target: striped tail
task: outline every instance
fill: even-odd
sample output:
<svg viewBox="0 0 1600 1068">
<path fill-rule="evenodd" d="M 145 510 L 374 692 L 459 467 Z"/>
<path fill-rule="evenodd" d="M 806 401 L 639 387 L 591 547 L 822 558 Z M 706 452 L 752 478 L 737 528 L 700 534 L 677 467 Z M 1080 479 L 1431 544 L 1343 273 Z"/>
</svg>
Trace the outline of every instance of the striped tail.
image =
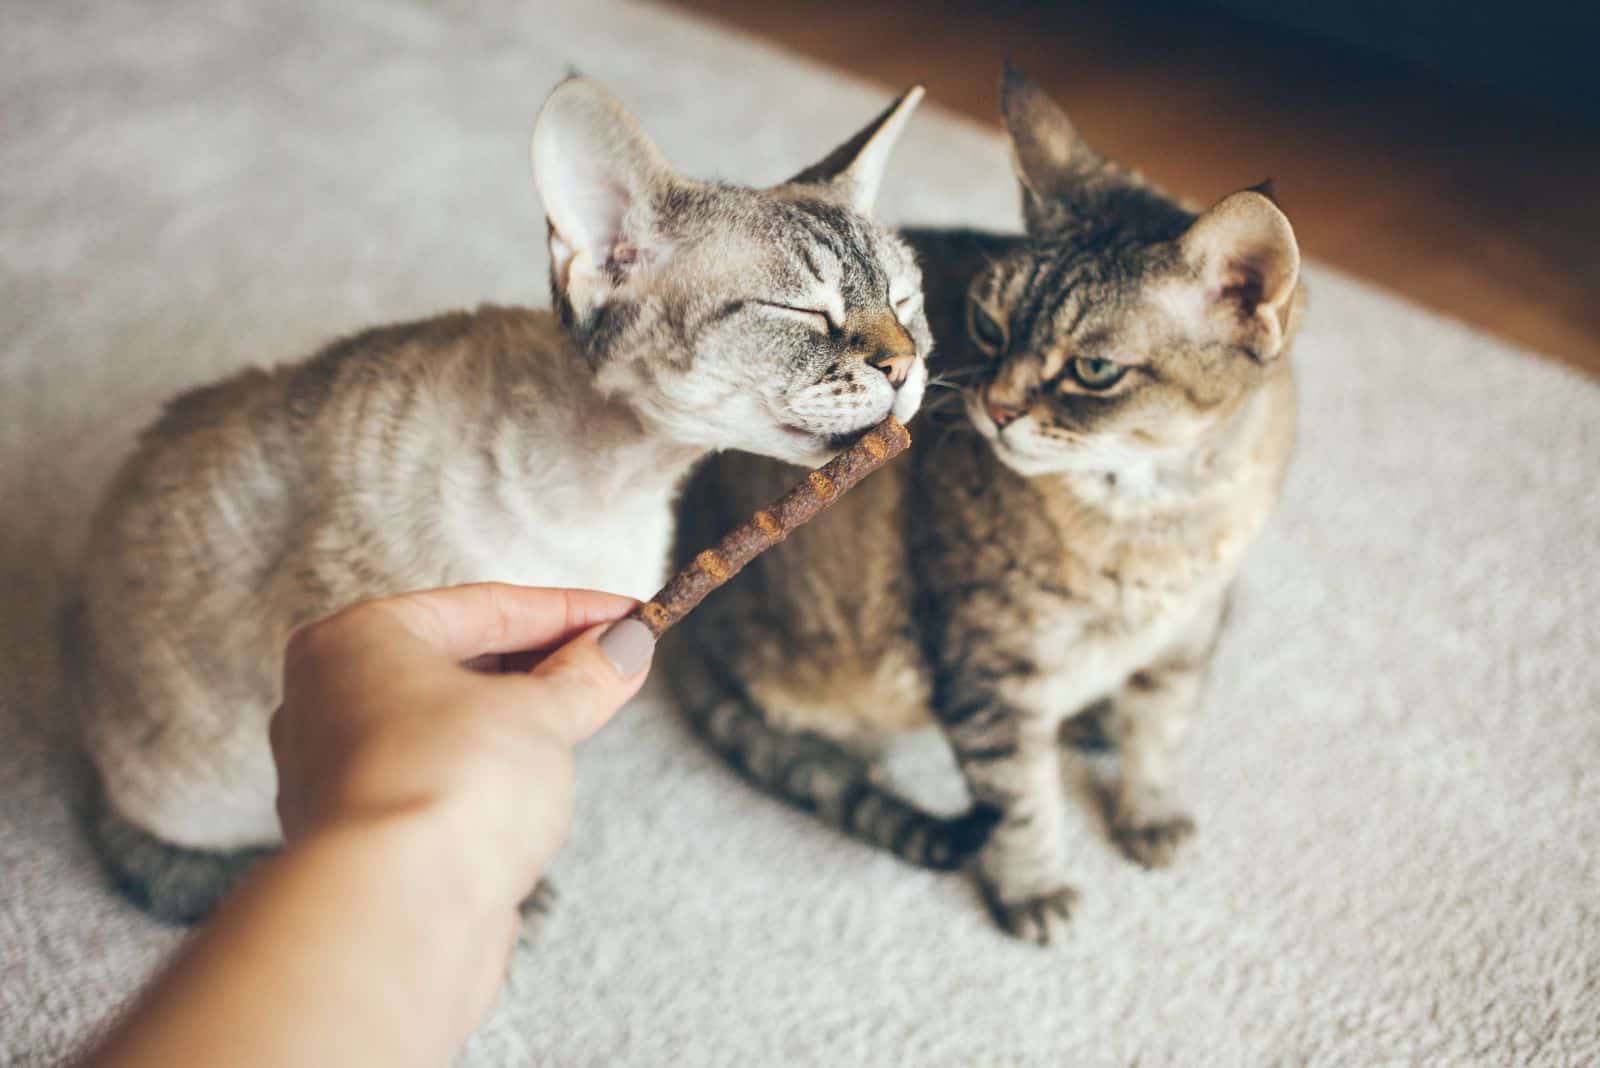
<svg viewBox="0 0 1600 1068">
<path fill-rule="evenodd" d="M 678 701 L 697 732 L 734 767 L 753 783 L 858 839 L 888 851 L 917 866 L 938 870 L 957 869 L 983 846 L 998 818 L 997 810 L 978 805 L 960 816 L 945 817 L 928 814 L 877 784 L 873 763 L 814 731 L 788 732 L 772 727 L 740 687 L 711 668 L 695 650 L 681 648 L 673 658 Z"/>
<path fill-rule="evenodd" d="M 90 842 L 115 885 L 124 896 L 164 923 L 186 926 L 203 920 L 256 863 L 275 850 L 270 846 L 230 851 L 211 851 L 180 846 L 167 841 L 126 820 L 114 810 L 97 784 L 90 802 L 87 831 Z M 93 656 L 82 597 L 74 596 L 64 607 L 59 623 L 63 646 L 69 656 L 84 659 Z M 82 689 L 82 672 L 68 672 L 68 701 L 76 721 L 88 696 Z"/>
<path fill-rule="evenodd" d="M 202 921 L 260 860 L 275 851 L 270 847 L 225 851 L 193 849 L 172 844 L 123 819 L 101 798 L 97 798 L 91 831 L 94 844 L 117 887 L 124 895 L 159 920 L 172 925 L 189 925 Z"/>
</svg>

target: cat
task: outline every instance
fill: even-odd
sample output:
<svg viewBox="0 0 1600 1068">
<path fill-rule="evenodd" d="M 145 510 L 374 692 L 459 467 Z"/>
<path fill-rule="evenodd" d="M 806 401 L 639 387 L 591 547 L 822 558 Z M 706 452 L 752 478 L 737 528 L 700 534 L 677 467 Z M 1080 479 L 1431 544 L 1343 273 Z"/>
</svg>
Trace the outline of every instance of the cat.
<svg viewBox="0 0 1600 1068">
<path fill-rule="evenodd" d="M 696 730 L 751 780 L 840 828 L 922 865 L 948 869 L 970 862 L 1000 925 L 1018 938 L 1045 944 L 1066 929 L 1075 900 L 1063 840 L 1063 724 L 1098 726 L 1121 755 L 1108 821 L 1127 856 L 1151 868 L 1168 863 L 1195 825 L 1173 791 L 1174 752 L 1196 708 L 1239 564 L 1277 499 L 1294 437 L 1295 387 L 1287 352 L 1301 304 L 1298 248 L 1289 221 L 1264 193 L 1243 190 L 1197 216 L 1092 151 L 1053 102 L 1018 69 L 1007 67 L 1000 95 L 1026 214 L 1025 237 L 945 230 L 907 232 L 923 258 L 925 296 L 942 374 L 957 386 L 953 405 L 932 402 L 918 419 L 912 449 L 707 600 L 658 659 Z M 775 461 L 727 454 L 697 472 L 680 506 L 680 554 L 701 545 L 794 479 L 794 471 Z M 882 784 L 877 756 L 892 737 L 937 723 L 967 783 L 971 807 L 953 815 L 928 814 Z"/>
<path fill-rule="evenodd" d="M 910 248 L 868 215 L 891 149 L 922 93 L 915 87 L 826 158 L 779 186 L 761 190 L 679 177 L 623 106 L 597 84 L 575 77 L 558 85 L 539 114 L 533 140 L 534 177 L 547 212 L 553 310 L 486 307 L 357 333 L 296 364 L 250 371 L 179 397 L 144 435 L 93 520 L 82 572 L 81 602 L 68 621 L 81 737 L 101 785 L 93 832 L 108 868 L 127 893 L 161 919 L 183 924 L 203 917 L 249 865 L 280 842 L 267 723 L 279 699 L 282 650 L 293 628 L 360 599 L 417 588 L 482 580 L 599 588 L 645 598 L 663 581 L 671 545 L 672 501 L 689 469 L 713 449 L 743 449 L 811 466 L 890 413 L 909 419 L 921 402 L 931 338 L 921 307 L 920 275 Z"/>
</svg>

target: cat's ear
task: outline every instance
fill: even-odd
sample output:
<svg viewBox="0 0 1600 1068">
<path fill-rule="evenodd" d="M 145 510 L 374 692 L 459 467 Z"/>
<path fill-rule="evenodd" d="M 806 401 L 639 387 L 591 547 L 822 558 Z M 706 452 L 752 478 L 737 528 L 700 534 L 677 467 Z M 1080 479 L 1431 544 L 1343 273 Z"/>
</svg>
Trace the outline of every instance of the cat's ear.
<svg viewBox="0 0 1600 1068">
<path fill-rule="evenodd" d="M 1178 241 L 1181 254 L 1198 277 L 1207 320 L 1231 332 L 1232 337 L 1263 362 L 1279 354 L 1290 327 L 1299 276 L 1300 254 L 1290 221 L 1271 199 L 1256 190 L 1247 190 L 1229 195 L 1199 217 Z"/>
<path fill-rule="evenodd" d="M 625 286 L 634 273 L 666 253 L 667 245 L 658 227 L 655 208 L 663 193 L 679 180 L 668 163 L 631 114 L 610 93 L 585 78 L 573 76 L 559 84 L 547 99 L 536 122 L 532 146 L 534 179 L 546 211 L 556 300 L 568 303 L 579 321 Z"/>
<path fill-rule="evenodd" d="M 1010 138 L 1014 170 L 1023 189 L 1025 214 L 1030 228 L 1066 206 L 1087 180 L 1104 173 L 1109 165 L 1080 136 L 1064 112 L 1020 67 L 1008 61 L 1002 73 L 1000 92 L 1002 115 Z"/>
<path fill-rule="evenodd" d="M 860 213 L 869 213 L 877 195 L 892 149 L 924 93 L 922 86 L 913 86 L 869 124 L 823 159 L 790 179 L 790 184 L 811 184 L 827 186 L 836 191 Z"/>
</svg>

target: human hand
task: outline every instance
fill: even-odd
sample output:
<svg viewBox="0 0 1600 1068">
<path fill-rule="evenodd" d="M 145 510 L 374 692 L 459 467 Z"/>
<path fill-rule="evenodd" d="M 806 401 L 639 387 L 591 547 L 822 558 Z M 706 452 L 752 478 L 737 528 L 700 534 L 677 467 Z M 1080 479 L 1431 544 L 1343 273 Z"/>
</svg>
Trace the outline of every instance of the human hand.
<svg viewBox="0 0 1600 1068">
<path fill-rule="evenodd" d="M 294 633 L 286 653 L 283 703 L 272 721 L 271 741 L 279 773 L 278 809 L 286 840 L 291 844 L 320 830 L 369 823 L 405 822 L 429 863 L 454 866 L 476 898 L 471 904 L 503 912 L 507 924 L 567 835 L 571 815 L 574 746 L 597 730 L 642 684 L 652 645 L 642 624 L 625 622 L 601 637 L 602 625 L 621 619 L 636 602 L 609 594 L 482 584 L 405 595 L 362 603 Z M 463 666 L 498 660 L 498 673 Z"/>
<path fill-rule="evenodd" d="M 622 618 L 635 602 L 600 593 L 479 584 L 366 602 L 296 632 L 286 653 L 284 698 L 269 731 L 279 774 L 278 808 L 288 847 L 253 871 L 85 1062 L 121 1068 L 189 1063 L 430 1065 L 447 1063 L 492 1005 L 517 933 L 518 907 L 568 832 L 573 782 L 573 746 L 596 730 L 642 683 L 653 645 L 642 623 L 598 626 Z"/>
</svg>

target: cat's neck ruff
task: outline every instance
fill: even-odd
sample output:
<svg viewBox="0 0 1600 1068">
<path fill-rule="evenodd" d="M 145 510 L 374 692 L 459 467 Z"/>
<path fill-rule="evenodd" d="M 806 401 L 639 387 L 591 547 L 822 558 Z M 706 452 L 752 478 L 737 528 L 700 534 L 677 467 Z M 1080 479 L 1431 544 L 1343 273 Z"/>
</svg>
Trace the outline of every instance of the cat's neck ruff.
<svg viewBox="0 0 1600 1068">
<path fill-rule="evenodd" d="M 655 591 L 664 571 L 671 534 L 670 506 L 687 474 L 706 450 L 669 439 L 622 398 L 606 395 L 596 386 L 592 368 L 583 351 L 564 333 L 550 332 L 530 348 L 505 351 L 488 363 L 459 369 L 463 380 L 441 394 L 451 398 L 449 410 L 438 413 L 432 446 L 417 457 L 418 477 L 434 490 L 433 526 L 439 528 L 440 559 L 460 562 L 447 576 L 454 582 L 493 578 L 533 585 L 585 585 L 643 597 Z"/>
<path fill-rule="evenodd" d="M 674 491 L 684 476 L 709 451 L 702 446 L 681 442 L 643 413 L 627 396 L 601 389 L 586 353 L 566 334 L 536 359 L 522 360 L 510 371 L 509 391 L 522 402 L 500 407 L 493 442 L 510 482 L 550 493 L 580 492 L 590 508 L 600 511 L 640 495 L 652 498 Z"/>
</svg>

